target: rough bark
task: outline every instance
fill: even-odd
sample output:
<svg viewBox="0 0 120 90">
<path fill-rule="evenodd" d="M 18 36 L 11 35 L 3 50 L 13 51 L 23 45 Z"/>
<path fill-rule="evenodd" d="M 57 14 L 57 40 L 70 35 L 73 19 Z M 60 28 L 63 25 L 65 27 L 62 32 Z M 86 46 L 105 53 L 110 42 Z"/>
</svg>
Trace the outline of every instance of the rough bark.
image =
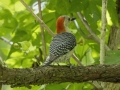
<svg viewBox="0 0 120 90">
<path fill-rule="evenodd" d="M 110 33 L 108 44 L 108 46 L 109 46 L 111 50 L 118 50 L 118 46 L 120 43 L 120 28 L 116 27 L 118 26 L 113 25 L 111 28 Z"/>
<path fill-rule="evenodd" d="M 116 83 L 120 82 L 120 65 L 94 65 L 90 66 L 85 66 L 87 67 L 79 66 L 75 66 L 71 68 L 68 66 L 50 66 L 34 68 L 30 68 L 20 69 L 16 68 L 10 69 L 11 68 L 1 67 L 0 65 L 0 83 L 8 85 L 11 85 L 11 87 L 18 87 L 25 86 L 29 88 L 30 88 L 30 85 L 37 85 L 50 83 L 54 83 L 71 82 L 76 82 L 78 83 L 87 81 L 91 80 L 95 81 L 93 80 L 108 82 L 112 82 Z"/>
</svg>

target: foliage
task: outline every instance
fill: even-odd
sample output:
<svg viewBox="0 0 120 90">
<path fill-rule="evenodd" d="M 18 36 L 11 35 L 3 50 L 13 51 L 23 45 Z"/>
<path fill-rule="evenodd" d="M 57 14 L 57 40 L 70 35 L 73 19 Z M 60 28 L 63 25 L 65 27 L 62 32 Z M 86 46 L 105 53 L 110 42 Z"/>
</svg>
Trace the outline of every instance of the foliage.
<svg viewBox="0 0 120 90">
<path fill-rule="evenodd" d="M 0 40 L 0 57 L 4 60 L 8 67 L 15 68 L 22 68 L 31 67 L 34 61 L 35 62 L 36 61 L 35 56 L 39 55 L 39 48 L 42 48 L 42 42 L 40 32 L 41 34 L 40 26 L 39 24 L 31 14 L 25 8 L 21 3 L 19 0 L 9 0 L 6 2 L 5 0 L 1 0 L 0 3 L 0 37 L 4 37 L 13 42 L 13 45 L 9 45 L 2 40 Z M 75 36 L 77 40 L 77 42 L 81 42 L 76 46 L 75 51 L 75 53 L 80 60 L 84 65 L 99 64 L 99 59 L 98 61 L 99 55 L 99 45 L 94 41 L 89 39 L 85 39 L 82 35 L 81 30 L 83 32 L 88 36 L 90 35 L 89 34 L 82 22 L 80 21 L 78 16 L 77 16 L 76 12 L 82 12 L 83 15 L 85 19 L 89 24 L 93 31 L 99 36 L 101 27 L 101 0 L 42 0 L 42 6 L 44 6 L 42 13 L 43 20 L 52 31 L 55 32 L 55 22 L 58 16 L 65 14 L 65 15 L 69 15 L 73 14 L 75 16 L 81 31 L 79 31 L 73 23 L 70 24 L 70 27 Z M 32 90 L 43 90 L 44 88 L 47 90 L 54 90 L 57 88 L 58 90 L 62 90 L 66 88 L 68 89 L 65 90 L 89 90 L 93 88 L 91 84 L 85 83 L 79 83 L 81 84 L 73 83 L 64 83 L 60 84 L 52 84 L 44 86 L 45 85 L 37 86 L 33 86 Z M 108 0 L 108 9 L 107 18 L 108 22 L 107 29 L 107 37 L 109 34 L 109 30 L 112 23 L 118 25 L 117 14 L 115 8 L 115 0 Z M 119 52 L 108 52 L 108 56 L 106 56 L 106 63 L 108 64 L 119 63 Z M 47 47 L 47 53 L 48 55 L 48 51 L 50 40 L 51 42 L 52 37 L 46 30 L 45 32 L 45 39 Z M 35 8 L 33 6 L 33 4 L 36 8 L 37 5 L 34 5 L 37 2 L 36 0 L 27 0 L 25 1 L 31 8 Z M 23 87 L 21 88 L 15 88 L 11 90 L 28 90 Z M 78 64 L 72 59 L 71 57 L 71 62 L 74 64 Z M 35 12 L 37 12 L 37 9 L 34 9 Z M 111 60 L 115 59 L 115 62 Z M 42 54 L 43 58 L 45 57 Z M 107 43 L 107 38 L 106 41 Z M 3 89 L 6 90 L 8 89 Z"/>
</svg>

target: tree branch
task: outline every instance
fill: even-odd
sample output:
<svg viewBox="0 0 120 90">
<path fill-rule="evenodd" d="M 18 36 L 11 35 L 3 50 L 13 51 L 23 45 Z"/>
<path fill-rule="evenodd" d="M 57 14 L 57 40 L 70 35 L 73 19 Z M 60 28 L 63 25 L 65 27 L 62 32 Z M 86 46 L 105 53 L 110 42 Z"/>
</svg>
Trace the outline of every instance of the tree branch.
<svg viewBox="0 0 120 90">
<path fill-rule="evenodd" d="M 77 62 L 79 66 L 83 66 L 83 65 L 74 53 L 73 52 L 72 57 L 76 62 Z"/>
<path fill-rule="evenodd" d="M 9 44 L 10 45 L 14 44 L 12 43 L 14 42 L 9 41 L 8 39 L 4 37 L 0 37 L 1 40 Z"/>
<path fill-rule="evenodd" d="M 105 43 L 106 29 L 106 21 L 107 23 L 106 14 L 107 4 L 107 0 L 102 0 L 102 19 L 101 17 L 102 22 L 102 26 L 100 38 L 100 64 L 104 64 L 105 54 Z"/>
<path fill-rule="evenodd" d="M 93 40 L 100 44 L 100 40 L 97 36 L 96 34 L 95 36 L 95 34 L 92 30 L 88 24 L 84 19 L 84 18 L 80 12 L 77 12 L 77 14 L 80 19 L 85 26 L 89 33 L 90 33 Z M 107 51 L 111 49 L 106 45 L 105 44 L 105 48 Z"/>
<path fill-rule="evenodd" d="M 50 35 L 51 33 L 51 37 L 52 36 L 56 35 L 51 31 L 53 30 L 50 30 L 50 29 L 38 16 L 33 13 L 33 12 L 24 1 L 25 0 L 20 0 L 20 1 L 26 8 L 36 19 L 37 21 L 41 23 L 41 24 L 49 33 Z"/>
<path fill-rule="evenodd" d="M 25 86 L 30 88 L 29 84 L 30 85 L 37 85 L 49 83 L 54 83 L 71 82 L 76 82 L 78 83 L 87 81 L 92 80 L 94 81 L 95 80 L 107 82 L 113 82 L 115 83 L 120 82 L 120 65 L 96 65 L 94 66 L 85 66 L 87 67 L 78 66 L 70 68 L 69 66 L 50 66 L 34 68 L 26 68 L 22 69 L 14 68 L 12 69 L 0 66 L 0 83 L 7 84 L 7 85 L 11 85 L 11 87 Z"/>
<path fill-rule="evenodd" d="M 42 38 L 42 45 L 44 57 L 45 59 L 47 55 L 46 50 L 46 45 L 44 33 L 44 28 L 45 27 L 41 26 L 42 23 L 40 23 L 41 36 Z M 41 5 L 41 0 L 38 0 L 38 4 L 39 14 L 40 19 L 42 20 L 42 16 Z"/>
</svg>

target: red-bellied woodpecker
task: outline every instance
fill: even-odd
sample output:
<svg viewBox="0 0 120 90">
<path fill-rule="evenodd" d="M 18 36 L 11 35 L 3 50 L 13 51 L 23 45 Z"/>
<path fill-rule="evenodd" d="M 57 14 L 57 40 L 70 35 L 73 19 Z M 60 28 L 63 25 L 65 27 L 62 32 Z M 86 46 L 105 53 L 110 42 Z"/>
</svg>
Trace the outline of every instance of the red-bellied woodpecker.
<svg viewBox="0 0 120 90">
<path fill-rule="evenodd" d="M 43 66 L 49 65 L 53 62 L 58 62 L 56 63 L 60 62 L 64 62 L 68 61 L 70 64 L 70 61 L 69 60 L 71 55 L 73 54 L 74 48 L 76 45 L 76 40 L 74 35 L 72 34 L 71 33 L 68 27 L 68 26 L 71 20 L 72 21 L 76 18 L 71 18 L 67 16 L 63 15 L 64 16 L 60 16 L 57 20 L 56 25 L 57 35 L 53 37 L 53 39 L 51 43 L 50 44 L 49 55 L 46 60 L 43 64 Z"/>
</svg>

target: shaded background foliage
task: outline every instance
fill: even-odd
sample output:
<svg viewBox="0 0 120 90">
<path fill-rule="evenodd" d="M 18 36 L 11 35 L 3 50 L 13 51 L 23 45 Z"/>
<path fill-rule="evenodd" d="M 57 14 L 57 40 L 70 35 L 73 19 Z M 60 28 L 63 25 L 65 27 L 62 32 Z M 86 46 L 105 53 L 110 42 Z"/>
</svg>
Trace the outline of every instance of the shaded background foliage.
<svg viewBox="0 0 120 90">
<path fill-rule="evenodd" d="M 41 49 L 42 47 L 41 37 L 40 32 L 41 34 L 40 26 L 38 22 L 35 19 L 25 8 L 21 3 L 19 0 L 10 0 L 6 1 L 4 0 L 0 0 L 0 37 L 4 37 L 14 44 L 10 45 L 2 40 L 0 40 L 0 57 L 2 58 L 9 68 L 27 68 L 31 67 L 34 62 L 36 62 L 36 60 L 35 56 L 36 56 L 40 55 L 39 48 Z M 99 46 L 96 42 L 91 39 L 90 39 L 89 35 L 90 35 L 83 24 L 79 19 L 76 13 L 76 12 L 80 12 L 83 14 L 84 18 L 88 23 L 92 29 L 95 34 L 99 37 L 101 28 L 101 5 L 102 1 L 100 0 L 49 0 L 42 0 L 42 14 L 43 20 L 52 31 L 55 32 L 56 25 L 56 19 L 61 15 L 72 15 L 75 17 L 80 29 L 76 28 L 76 25 L 72 22 L 69 26 L 76 38 L 78 43 L 75 49 L 75 53 L 76 55 L 84 65 L 99 64 L 99 50 L 100 52 Z M 45 88 L 47 90 L 53 90 L 57 88 L 59 90 L 65 89 L 68 90 L 89 90 L 93 88 L 93 86 L 88 83 L 83 82 L 85 83 L 68 83 L 54 84 L 37 86 L 33 86 L 32 90 L 41 90 Z M 106 43 L 108 42 L 109 32 L 112 25 L 114 24 L 118 26 L 118 18 L 116 10 L 116 0 L 108 0 L 107 15 L 107 20 Z M 109 51 L 107 54 L 105 63 L 108 64 L 113 64 L 119 63 L 119 56 L 120 52 L 118 51 Z M 38 14 L 38 9 L 37 0 L 28 0 L 24 1 L 29 5 L 29 7 L 33 9 L 35 14 Z M 52 37 L 46 30 L 45 32 L 45 39 L 46 43 L 47 53 L 48 55 L 48 50 L 50 42 L 52 38 Z M 23 87 L 21 88 L 14 88 L 10 90 L 27 90 L 28 89 Z M 76 65 L 78 64 L 71 58 L 71 62 Z M 4 88 L 8 88 L 10 89 L 9 86 L 4 86 Z M 8 90 L 9 89 L 2 89 L 4 90 Z M 42 56 L 44 58 L 43 53 Z M 112 60 L 115 59 L 114 61 Z M 42 64 L 42 59 L 41 62 Z"/>
</svg>

